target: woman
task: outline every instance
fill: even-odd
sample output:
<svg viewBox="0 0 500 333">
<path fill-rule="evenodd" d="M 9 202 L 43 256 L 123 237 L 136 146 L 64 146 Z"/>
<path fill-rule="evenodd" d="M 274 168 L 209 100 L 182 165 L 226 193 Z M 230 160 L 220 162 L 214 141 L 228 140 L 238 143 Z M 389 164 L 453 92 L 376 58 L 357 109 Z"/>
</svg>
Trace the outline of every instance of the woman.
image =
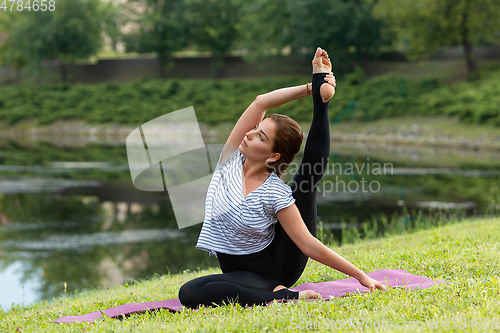
<svg viewBox="0 0 500 333">
<path fill-rule="evenodd" d="M 196 247 L 207 251 L 218 258 L 223 274 L 210 275 L 197 278 L 184 284 L 179 291 L 179 299 L 184 306 L 191 307 L 221 305 L 228 302 L 237 302 L 243 305 L 263 305 L 275 299 L 319 298 L 319 294 L 311 290 L 296 292 L 288 290 L 298 279 L 304 270 L 308 257 L 356 278 L 364 286 L 373 291 L 377 289 L 385 290 L 385 286 L 371 278 L 313 237 L 316 232 L 316 187 L 322 177 L 328 161 L 330 146 L 328 111 L 328 102 L 335 92 L 336 82 L 331 70 L 331 64 L 327 52 L 318 47 L 313 60 L 312 88 L 309 83 L 305 85 L 280 89 L 258 96 L 242 115 L 233 129 L 225 145 L 207 193 L 204 224 Z M 274 115 L 262 120 L 267 110 L 312 94 L 314 103 L 313 119 L 306 143 L 303 159 L 290 188 L 279 177 L 293 160 L 302 143 L 302 132 L 298 124 L 288 116 Z"/>
</svg>

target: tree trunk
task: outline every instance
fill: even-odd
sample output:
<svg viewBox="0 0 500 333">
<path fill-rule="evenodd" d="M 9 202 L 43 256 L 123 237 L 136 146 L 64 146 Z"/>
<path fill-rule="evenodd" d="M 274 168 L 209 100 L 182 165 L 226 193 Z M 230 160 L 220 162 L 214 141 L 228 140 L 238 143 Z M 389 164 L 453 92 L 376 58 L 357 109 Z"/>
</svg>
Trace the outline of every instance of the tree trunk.
<svg viewBox="0 0 500 333">
<path fill-rule="evenodd" d="M 67 70 L 66 65 L 63 61 L 60 61 L 60 67 L 61 79 L 63 83 L 67 82 L 68 80 Z"/>
<path fill-rule="evenodd" d="M 21 80 L 21 69 L 17 68 L 15 70 L 16 74 L 16 76 L 15 80 L 16 84 L 20 84 Z"/>
<path fill-rule="evenodd" d="M 172 59 L 171 58 L 169 53 L 165 52 L 158 52 L 158 60 L 160 64 L 160 67 L 159 72 L 160 78 L 167 78 L 168 71 L 173 67 Z"/>
<path fill-rule="evenodd" d="M 469 31 L 467 26 L 468 20 L 468 13 L 470 2 L 470 0 L 466 0 L 465 8 L 462 14 L 461 31 L 461 35 L 462 43 L 464 50 L 468 74 L 474 73 L 477 69 L 477 64 L 473 54 L 473 49 L 472 44 L 469 38 Z"/>
<path fill-rule="evenodd" d="M 369 64 L 370 62 L 370 58 L 367 52 L 363 53 L 361 56 L 361 61 L 362 67 L 365 73 L 368 73 Z"/>
<path fill-rule="evenodd" d="M 212 55 L 211 61 L 212 69 L 212 76 L 215 78 L 220 78 L 222 73 L 222 69 L 224 64 L 225 55 L 224 52 L 218 51 L 214 51 Z"/>
</svg>

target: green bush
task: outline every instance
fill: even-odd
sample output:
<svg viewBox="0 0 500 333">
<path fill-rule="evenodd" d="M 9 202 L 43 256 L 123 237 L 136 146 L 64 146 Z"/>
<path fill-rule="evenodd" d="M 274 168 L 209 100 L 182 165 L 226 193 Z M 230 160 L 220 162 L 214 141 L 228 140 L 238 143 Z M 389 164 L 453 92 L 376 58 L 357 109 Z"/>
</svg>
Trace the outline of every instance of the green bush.
<svg viewBox="0 0 500 333">
<path fill-rule="evenodd" d="M 93 85 L 77 84 L 73 85 L 65 84 L 38 87 L 10 86 L 0 88 L 0 119 L 10 124 L 29 118 L 35 119 L 41 124 L 47 124 L 59 119 L 78 119 L 89 122 L 113 122 L 132 125 L 141 124 L 169 112 L 190 106 L 194 106 L 198 121 L 206 123 L 235 122 L 257 95 L 288 86 L 304 84 L 310 77 L 289 76 L 269 78 L 212 80 L 142 80 L 125 84 L 108 83 Z M 356 118 L 366 121 L 404 115 L 446 115 L 457 116 L 466 123 L 489 123 L 500 126 L 500 63 L 490 63 L 465 82 L 445 86 L 436 80 L 426 80 L 419 82 L 406 80 L 394 75 L 384 75 L 367 80 L 360 70 L 339 80 L 336 95 L 330 103 L 330 120 L 352 119 L 352 115 L 341 111 L 354 100 Z M 310 99 L 304 98 L 270 111 L 289 115 L 298 121 L 310 121 L 312 117 L 312 104 Z"/>
</svg>

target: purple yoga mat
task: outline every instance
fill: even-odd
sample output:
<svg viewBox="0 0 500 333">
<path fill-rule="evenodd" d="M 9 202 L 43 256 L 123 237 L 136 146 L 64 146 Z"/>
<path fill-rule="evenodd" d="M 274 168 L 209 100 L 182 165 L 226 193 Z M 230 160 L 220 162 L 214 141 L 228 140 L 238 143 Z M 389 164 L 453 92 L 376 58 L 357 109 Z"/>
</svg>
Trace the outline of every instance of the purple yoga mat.
<svg viewBox="0 0 500 333">
<path fill-rule="evenodd" d="M 113 318 L 158 309 L 167 309 L 173 311 L 181 311 L 183 307 L 178 298 L 175 298 L 157 302 L 131 303 L 118 306 L 108 309 L 94 312 L 78 316 L 64 316 L 54 321 L 58 323 L 85 322 L 93 322 L 98 319 L 102 319 L 102 313 L 109 317 Z M 389 287 L 411 289 L 417 288 L 424 289 L 444 283 L 446 281 L 434 281 L 431 279 L 423 276 L 413 275 L 404 270 L 388 269 L 380 270 L 366 274 L 376 280 L 385 284 Z M 355 278 L 348 278 L 346 279 L 317 283 L 305 283 L 289 289 L 293 291 L 301 291 L 310 289 L 321 294 L 323 299 L 327 300 L 333 297 L 340 297 L 344 296 L 348 293 L 363 293 L 369 290 L 360 284 Z M 268 305 L 273 303 L 269 301 Z"/>
</svg>

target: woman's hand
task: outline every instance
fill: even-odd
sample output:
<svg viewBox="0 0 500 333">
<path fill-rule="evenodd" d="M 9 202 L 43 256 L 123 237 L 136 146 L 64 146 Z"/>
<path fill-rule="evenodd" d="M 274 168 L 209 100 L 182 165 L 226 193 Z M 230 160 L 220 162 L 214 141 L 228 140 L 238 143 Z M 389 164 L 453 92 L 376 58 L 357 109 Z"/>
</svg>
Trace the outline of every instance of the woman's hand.
<svg viewBox="0 0 500 333">
<path fill-rule="evenodd" d="M 368 288 L 370 292 L 374 292 L 376 288 L 377 289 L 382 290 L 386 290 L 386 286 L 383 284 L 371 278 L 365 274 L 362 274 L 364 275 L 360 278 L 358 280 L 360 284 Z"/>
<path fill-rule="evenodd" d="M 336 86 L 336 80 L 334 74 L 333 76 L 333 72 L 330 72 L 329 74 L 325 76 L 324 80 L 335 88 Z"/>
</svg>

